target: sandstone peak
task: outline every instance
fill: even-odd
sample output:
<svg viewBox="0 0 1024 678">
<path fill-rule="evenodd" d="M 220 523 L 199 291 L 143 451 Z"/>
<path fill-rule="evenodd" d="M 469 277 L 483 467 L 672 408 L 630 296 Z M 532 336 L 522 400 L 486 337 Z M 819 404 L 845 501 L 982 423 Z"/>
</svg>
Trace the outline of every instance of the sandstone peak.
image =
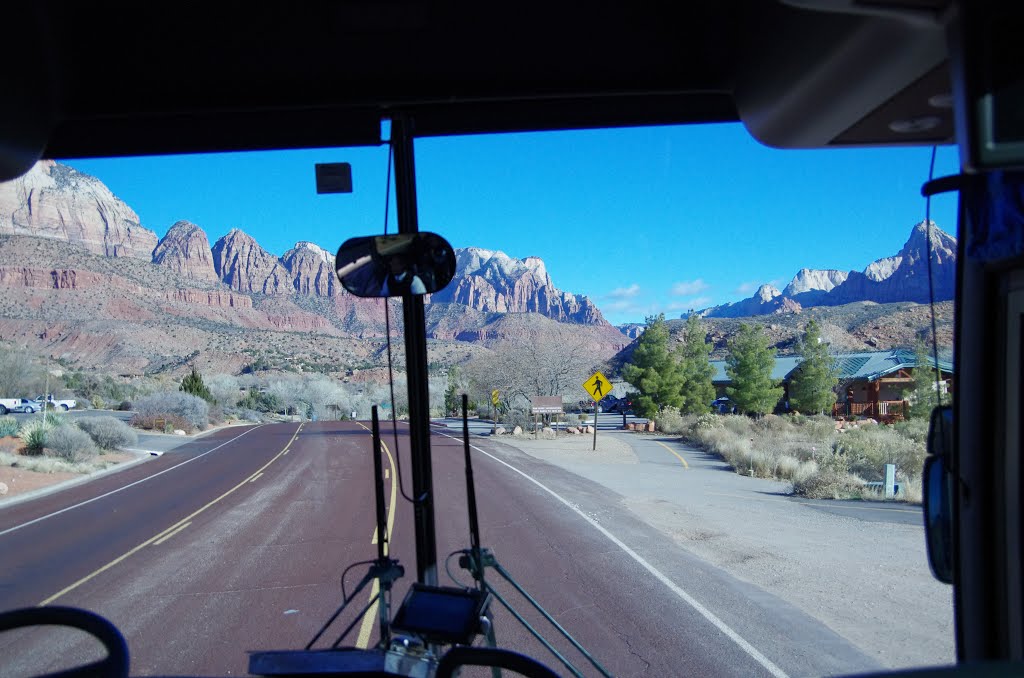
<svg viewBox="0 0 1024 678">
<path fill-rule="evenodd" d="M 149 260 L 158 240 L 155 233 L 143 227 L 137 214 L 116 196 L 100 181 L 69 166 L 48 159 L 39 162 L 26 174 L 12 181 L 0 183 L 0 233 L 22 234 L 57 239 L 80 246 L 93 253 L 108 256 L 126 256 Z"/>
<path fill-rule="evenodd" d="M 165 266 L 189 278 L 209 282 L 217 282 L 219 279 L 213 263 L 212 254 L 207 235 L 199 226 L 187 221 L 177 221 L 169 230 L 153 251 L 153 263 Z"/>
<path fill-rule="evenodd" d="M 236 228 L 217 240 L 212 249 L 213 262 L 216 273 L 223 282 L 233 289 L 240 291 L 267 294 L 284 294 L 290 292 L 289 274 L 276 257 L 265 250 L 250 236 Z"/>
</svg>

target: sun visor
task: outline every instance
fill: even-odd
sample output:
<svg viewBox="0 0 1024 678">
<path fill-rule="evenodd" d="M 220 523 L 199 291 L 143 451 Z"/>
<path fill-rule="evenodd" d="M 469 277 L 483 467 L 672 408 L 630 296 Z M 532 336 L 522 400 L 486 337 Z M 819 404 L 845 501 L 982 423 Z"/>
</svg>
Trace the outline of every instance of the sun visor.
<svg viewBox="0 0 1024 678">
<path fill-rule="evenodd" d="M 893 16 L 853 16 L 838 12 L 811 11 L 777 6 L 766 11 L 785 15 L 766 18 L 759 23 L 782 27 L 779 32 L 751 31 L 737 73 L 734 94 L 739 117 L 752 135 L 766 145 L 781 148 L 820 148 L 824 147 L 948 143 L 955 136 L 945 28 L 936 16 L 931 22 Z"/>
</svg>

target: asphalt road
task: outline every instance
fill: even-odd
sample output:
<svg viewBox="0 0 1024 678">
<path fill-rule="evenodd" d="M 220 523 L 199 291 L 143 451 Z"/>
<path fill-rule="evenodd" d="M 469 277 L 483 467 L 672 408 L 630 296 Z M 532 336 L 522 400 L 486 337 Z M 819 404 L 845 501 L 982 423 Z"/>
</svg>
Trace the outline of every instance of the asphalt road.
<svg viewBox="0 0 1024 678">
<path fill-rule="evenodd" d="M 343 568 L 375 555 L 369 435 L 354 421 L 227 428 L 144 464 L 65 491 L 0 510 L 0 609 L 39 604 L 75 605 L 97 611 L 115 622 L 130 641 L 133 674 L 222 675 L 245 673 L 248 650 L 302 648 L 339 602 Z M 709 675 L 713 676 L 816 675 L 877 668 L 878 664 L 820 623 L 790 605 L 703 562 L 622 508 L 618 497 L 607 488 L 488 439 L 474 438 L 475 472 L 483 541 L 519 582 L 616 675 Z M 433 448 L 439 557 L 469 545 L 461 441 L 435 435 Z M 29 675 L 65 667 L 96 650 L 79 636 L 44 628 L 0 635 L 0 652 L 6 672 Z M 394 592 L 396 605 L 415 573 L 411 506 L 396 493 L 398 459 L 409 491 L 407 440 L 400 424 L 397 456 L 393 437 L 387 436 L 386 484 L 392 554 L 405 564 L 407 576 Z M 495 622 L 499 643 L 539 657 L 561 669 L 497 604 Z M 359 625 L 347 640 L 364 646 L 375 638 L 372 624 Z M 349 592 L 362 573 L 358 566 L 346 578 Z M 512 597 L 511 588 L 501 583 L 497 588 Z"/>
</svg>

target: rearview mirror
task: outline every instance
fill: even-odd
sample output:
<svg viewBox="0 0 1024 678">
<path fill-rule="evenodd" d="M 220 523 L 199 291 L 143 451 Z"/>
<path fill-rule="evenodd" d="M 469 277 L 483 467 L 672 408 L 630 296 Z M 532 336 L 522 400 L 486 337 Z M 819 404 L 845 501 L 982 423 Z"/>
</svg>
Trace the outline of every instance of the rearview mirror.
<svg viewBox="0 0 1024 678">
<path fill-rule="evenodd" d="M 953 584 L 953 511 L 952 496 L 953 484 L 950 470 L 953 448 L 953 419 L 951 406 L 936 407 L 932 412 L 927 443 L 929 455 L 925 461 L 922 477 L 923 487 L 923 503 L 926 539 L 929 562 L 934 576 L 942 583 Z"/>
<path fill-rule="evenodd" d="M 453 278 L 456 266 L 454 250 L 444 238 L 434 233 L 421 232 L 417 233 L 352 238 L 343 243 L 336 256 L 336 273 L 343 287 L 356 296 L 373 298 L 430 294 L 443 289 Z"/>
</svg>

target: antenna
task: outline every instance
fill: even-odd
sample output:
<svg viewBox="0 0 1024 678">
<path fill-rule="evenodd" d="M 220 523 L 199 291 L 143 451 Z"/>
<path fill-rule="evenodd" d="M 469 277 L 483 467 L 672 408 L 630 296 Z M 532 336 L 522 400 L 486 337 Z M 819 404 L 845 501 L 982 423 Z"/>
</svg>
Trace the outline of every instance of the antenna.
<svg viewBox="0 0 1024 678">
<path fill-rule="evenodd" d="M 481 552 L 478 516 L 469 440 L 468 417 L 468 394 L 462 393 L 462 415 L 466 481 L 467 489 L 467 504 L 470 533 L 470 546 L 473 560 L 478 566 L 472 570 L 473 575 L 478 584 L 478 588 L 483 589 L 483 567 L 478 565 L 481 563 Z"/>
</svg>

